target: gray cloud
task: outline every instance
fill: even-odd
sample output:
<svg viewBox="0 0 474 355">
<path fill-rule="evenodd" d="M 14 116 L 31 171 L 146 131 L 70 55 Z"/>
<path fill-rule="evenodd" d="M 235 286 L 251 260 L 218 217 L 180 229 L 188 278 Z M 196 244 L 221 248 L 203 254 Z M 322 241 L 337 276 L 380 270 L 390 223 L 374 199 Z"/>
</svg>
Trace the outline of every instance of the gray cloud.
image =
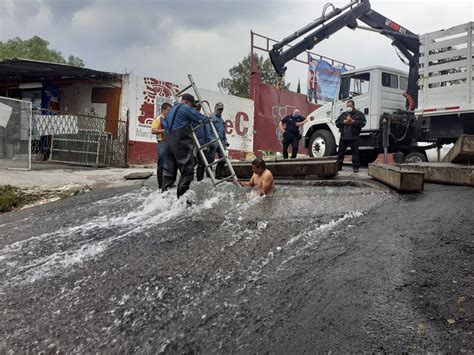
<svg viewBox="0 0 474 355">
<path fill-rule="evenodd" d="M 43 4 L 50 9 L 55 19 L 63 19 L 70 20 L 74 14 L 76 12 L 81 9 L 91 6 L 94 2 L 94 0 L 43 0 Z"/>
<path fill-rule="evenodd" d="M 184 80 L 186 73 L 191 72 L 201 86 L 216 89 L 216 82 L 228 74 L 228 69 L 244 57 L 250 50 L 250 30 L 279 39 L 285 37 L 320 15 L 325 1 L 219 0 L 134 0 L 0 0 L 3 10 L 0 26 L 0 41 L 17 36 L 24 38 L 39 35 L 51 42 L 51 47 L 59 50 L 66 55 L 73 54 L 83 58 L 87 66 L 104 70 L 122 71 L 126 68 L 138 74 L 154 75 L 163 79 L 179 82 Z M 416 33 L 422 33 L 470 21 L 473 17 L 473 3 L 452 1 L 448 5 L 434 1 L 412 2 L 405 1 L 387 2 L 372 0 L 372 8 Z M 316 47 L 313 51 L 360 66 L 382 64 L 403 68 L 388 40 L 377 34 L 344 29 Z M 307 67 L 299 64 L 290 64 L 287 74 L 288 80 L 296 85 L 298 78 L 305 83 Z M 347 1 L 337 1 L 336 6 L 346 5 Z"/>
</svg>

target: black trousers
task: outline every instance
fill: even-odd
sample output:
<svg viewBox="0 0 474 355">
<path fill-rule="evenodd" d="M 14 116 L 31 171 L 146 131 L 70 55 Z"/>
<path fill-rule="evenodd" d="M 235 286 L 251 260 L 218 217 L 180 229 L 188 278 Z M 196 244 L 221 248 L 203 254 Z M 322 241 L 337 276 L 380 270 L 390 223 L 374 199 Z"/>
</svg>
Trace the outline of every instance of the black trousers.
<svg viewBox="0 0 474 355">
<path fill-rule="evenodd" d="M 186 192 L 189 188 L 194 176 L 194 158 L 193 151 L 194 145 L 191 126 L 181 128 L 177 129 L 167 134 L 165 138 L 167 143 L 167 148 L 165 152 L 164 161 L 165 159 L 163 174 L 163 191 L 165 191 L 171 187 L 176 181 L 178 169 L 181 175 L 177 187 L 177 196 L 178 198 Z"/>
<path fill-rule="evenodd" d="M 196 159 L 197 163 L 196 174 L 196 179 L 198 182 L 203 180 L 205 171 L 205 163 L 203 160 L 199 151 L 197 151 L 197 155 Z M 207 157 L 208 153 L 207 150 L 204 150 L 204 153 Z"/>
<path fill-rule="evenodd" d="M 208 163 L 211 164 L 215 159 L 215 155 L 217 152 L 218 158 L 219 159 L 220 159 L 224 157 L 224 154 L 216 143 L 215 145 L 210 147 L 207 157 L 208 157 Z M 216 167 L 216 173 L 217 171 L 217 167 L 218 165 L 221 169 L 225 164 L 224 160 L 223 162 L 219 162 Z"/>
<path fill-rule="evenodd" d="M 359 169 L 360 165 L 359 148 L 359 139 L 343 139 L 341 138 L 339 143 L 337 159 L 339 169 L 340 168 L 342 167 L 345 154 L 348 147 L 352 148 L 351 149 L 352 159 L 352 165 L 353 169 Z"/>
<path fill-rule="evenodd" d="M 284 159 L 288 159 L 288 150 L 290 144 L 292 147 L 292 153 L 291 158 L 293 159 L 297 157 L 298 150 L 299 146 L 299 135 L 297 135 L 285 132 L 283 135 L 282 146 L 283 144 L 283 155 Z"/>
</svg>

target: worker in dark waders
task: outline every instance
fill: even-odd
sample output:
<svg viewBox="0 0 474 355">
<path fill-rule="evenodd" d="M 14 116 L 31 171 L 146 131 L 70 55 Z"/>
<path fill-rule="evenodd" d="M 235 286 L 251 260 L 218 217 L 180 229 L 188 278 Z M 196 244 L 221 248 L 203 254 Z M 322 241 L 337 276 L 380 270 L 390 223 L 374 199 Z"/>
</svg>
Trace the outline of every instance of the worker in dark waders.
<svg viewBox="0 0 474 355">
<path fill-rule="evenodd" d="M 208 117 L 196 111 L 194 108 L 195 101 L 193 96 L 189 94 L 183 94 L 181 98 L 181 103 L 176 103 L 168 114 L 168 120 L 169 124 L 167 132 L 165 132 L 165 139 L 167 143 L 167 149 L 165 155 L 165 166 L 163 174 L 163 191 L 167 190 L 175 183 L 177 176 L 177 170 L 181 173 L 177 188 L 177 196 L 178 198 L 186 192 L 189 188 L 194 176 L 194 157 L 193 153 L 194 143 L 192 135 L 192 123 L 199 124 L 208 119 Z"/>
</svg>

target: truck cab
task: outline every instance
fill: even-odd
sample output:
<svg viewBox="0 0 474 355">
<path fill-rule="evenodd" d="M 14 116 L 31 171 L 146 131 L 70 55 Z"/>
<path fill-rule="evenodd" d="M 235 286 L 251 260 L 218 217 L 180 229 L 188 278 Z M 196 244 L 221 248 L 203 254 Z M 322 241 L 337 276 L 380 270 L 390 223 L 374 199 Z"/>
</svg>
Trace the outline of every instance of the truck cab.
<svg viewBox="0 0 474 355">
<path fill-rule="evenodd" d="M 355 102 L 355 108 L 365 114 L 367 122 L 360 135 L 360 150 L 375 154 L 379 150 L 381 132 L 380 119 L 383 113 L 392 113 L 405 108 L 406 99 L 403 95 L 407 88 L 408 80 L 408 74 L 400 70 L 381 66 L 372 66 L 349 71 L 342 74 L 334 101 L 323 105 L 309 115 L 310 119 L 303 127 L 304 142 L 310 156 L 319 157 L 335 155 L 340 136 L 339 131 L 335 125 L 337 117 L 346 110 L 346 102 L 351 99 Z"/>
</svg>

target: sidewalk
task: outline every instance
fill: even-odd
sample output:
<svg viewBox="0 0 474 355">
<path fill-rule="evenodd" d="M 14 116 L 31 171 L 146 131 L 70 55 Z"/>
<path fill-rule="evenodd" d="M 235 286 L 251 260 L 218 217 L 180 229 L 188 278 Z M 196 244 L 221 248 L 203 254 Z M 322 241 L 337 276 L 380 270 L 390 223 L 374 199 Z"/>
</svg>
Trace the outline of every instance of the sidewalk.
<svg viewBox="0 0 474 355">
<path fill-rule="evenodd" d="M 28 192 L 38 192 L 55 190 L 60 191 L 85 188 L 92 189 L 133 184 L 133 180 L 125 180 L 124 176 L 132 173 L 143 172 L 152 172 L 156 174 L 155 169 L 150 167 L 114 168 L 94 168 L 75 166 L 69 166 L 57 164 L 33 164 L 31 171 L 11 170 L 0 170 L 0 185 L 11 185 L 23 189 L 28 189 Z M 304 181 L 312 181 L 317 180 L 324 184 L 325 182 L 330 186 L 332 181 L 335 185 L 349 181 L 359 181 L 364 184 L 378 184 L 367 174 L 367 168 L 361 168 L 359 174 L 353 174 L 351 166 L 345 164 L 342 171 L 340 171 L 336 177 L 323 179 L 313 176 L 308 176 L 303 179 L 290 179 L 294 185 L 300 183 L 305 186 Z M 155 181 L 157 176 L 155 175 L 147 179 Z M 282 180 L 288 179 L 276 179 L 277 183 Z"/>
<path fill-rule="evenodd" d="M 23 189 L 28 189 L 28 192 L 38 192 L 56 190 L 66 190 L 86 188 L 93 189 L 104 187 L 119 186 L 134 184 L 133 180 L 129 181 L 124 179 L 125 175 L 138 172 L 151 172 L 155 173 L 155 169 L 149 168 L 92 168 L 76 166 L 71 166 L 55 164 L 33 164 L 31 171 L 9 170 L 4 170 L 0 169 L 0 185 L 11 185 Z"/>
</svg>

